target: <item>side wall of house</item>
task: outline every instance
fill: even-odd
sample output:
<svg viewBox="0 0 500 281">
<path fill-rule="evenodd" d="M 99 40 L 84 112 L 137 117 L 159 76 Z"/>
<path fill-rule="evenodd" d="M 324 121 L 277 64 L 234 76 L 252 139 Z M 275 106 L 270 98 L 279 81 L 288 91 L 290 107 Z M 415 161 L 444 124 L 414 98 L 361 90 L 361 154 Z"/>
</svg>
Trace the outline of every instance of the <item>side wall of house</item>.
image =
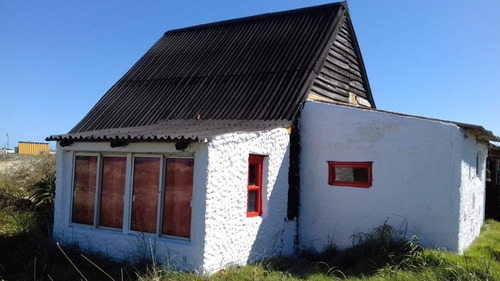
<svg viewBox="0 0 500 281">
<path fill-rule="evenodd" d="M 286 129 L 275 129 L 263 132 L 226 134 L 216 138 L 208 146 L 208 179 L 206 189 L 207 198 L 206 217 L 206 236 L 204 262 L 206 270 L 210 272 L 232 264 L 245 264 L 262 258 L 269 257 L 279 254 L 292 254 L 294 250 L 295 221 L 287 222 L 287 203 L 289 156 L 289 141 L 290 137 Z M 262 200 L 263 207 L 261 216 L 247 217 L 247 190 L 249 165 L 248 160 L 250 154 L 263 155 L 264 159 L 262 177 L 263 181 Z"/>
<path fill-rule="evenodd" d="M 487 144 L 483 142 L 478 142 L 473 134 L 466 134 L 462 148 L 462 154 L 461 171 L 462 169 L 460 190 L 462 197 L 460 204 L 460 216 L 458 248 L 457 251 L 461 254 L 479 234 L 481 226 L 484 220 L 485 208 L 486 161 L 487 153 Z"/>
<path fill-rule="evenodd" d="M 466 138 L 463 130 L 453 124 L 344 106 L 307 102 L 301 113 L 301 211 L 299 221 L 299 244 L 302 249 L 314 248 L 319 251 L 332 244 L 342 247 L 351 246 L 353 234 L 370 231 L 386 222 L 410 237 L 416 234 L 424 246 L 440 246 L 452 251 L 462 251 L 477 234 L 482 223 L 484 194 L 478 179 L 474 179 L 472 184 L 462 184 L 464 167 L 463 153 L 474 154 L 474 161 L 478 149 L 482 151 L 483 146 L 476 146 L 474 137 Z M 370 188 L 328 185 L 328 161 L 372 162 L 373 182 Z M 471 234 L 464 233 L 471 230 Z"/>
<path fill-rule="evenodd" d="M 160 263 L 168 263 L 174 267 L 193 270 L 203 270 L 204 225 L 206 169 L 207 165 L 207 144 L 193 143 L 184 151 L 177 151 L 173 143 L 132 143 L 125 147 L 111 148 L 109 143 L 82 143 L 78 142 L 64 148 L 58 145 L 57 150 L 57 174 L 54 225 L 54 240 L 65 244 L 77 244 L 84 249 L 107 254 L 116 259 L 134 259 L 155 257 Z M 168 157 L 194 157 L 194 171 L 192 203 L 191 236 L 188 240 L 151 234 L 129 231 L 130 213 L 130 207 L 126 207 L 132 202 L 130 190 L 130 178 L 127 176 L 124 199 L 125 205 L 123 224 L 123 229 L 115 229 L 103 228 L 71 223 L 72 196 L 74 155 L 113 155 L 128 156 L 129 160 L 131 155 L 162 155 Z"/>
</svg>

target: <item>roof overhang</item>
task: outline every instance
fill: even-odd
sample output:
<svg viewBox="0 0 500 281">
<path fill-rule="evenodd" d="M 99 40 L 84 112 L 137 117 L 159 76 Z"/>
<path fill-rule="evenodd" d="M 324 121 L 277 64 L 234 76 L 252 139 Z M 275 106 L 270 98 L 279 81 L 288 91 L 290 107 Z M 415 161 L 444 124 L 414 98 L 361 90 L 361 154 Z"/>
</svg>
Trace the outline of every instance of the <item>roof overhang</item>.
<svg viewBox="0 0 500 281">
<path fill-rule="evenodd" d="M 484 142 L 492 141 L 496 142 L 500 141 L 500 137 L 493 134 L 493 132 L 485 129 L 485 128 L 479 125 L 470 124 L 466 123 L 459 122 L 432 118 L 419 116 L 400 113 L 386 111 L 375 109 L 375 110 L 388 113 L 393 114 L 421 119 L 446 123 L 456 125 L 462 129 L 466 132 L 474 135 L 478 141 L 486 141 Z"/>
<path fill-rule="evenodd" d="M 465 131 L 470 133 L 476 136 L 476 140 L 477 139 L 481 141 L 491 141 L 498 142 L 500 141 L 500 137 L 493 134 L 493 132 L 485 129 L 484 127 L 477 125 L 463 123 L 457 122 L 451 122 L 465 130 Z"/>
<path fill-rule="evenodd" d="M 182 141 L 207 142 L 220 135 L 239 132 L 254 132 L 274 129 L 279 128 L 286 128 L 292 126 L 292 121 L 286 120 L 261 121 L 259 120 L 171 120 L 152 125 L 136 127 L 122 128 L 115 128 L 73 133 L 69 134 L 53 135 L 46 138 L 47 141 L 86 142 L 113 141 L 142 142 L 149 142 L 162 141 L 173 142 Z"/>
</svg>

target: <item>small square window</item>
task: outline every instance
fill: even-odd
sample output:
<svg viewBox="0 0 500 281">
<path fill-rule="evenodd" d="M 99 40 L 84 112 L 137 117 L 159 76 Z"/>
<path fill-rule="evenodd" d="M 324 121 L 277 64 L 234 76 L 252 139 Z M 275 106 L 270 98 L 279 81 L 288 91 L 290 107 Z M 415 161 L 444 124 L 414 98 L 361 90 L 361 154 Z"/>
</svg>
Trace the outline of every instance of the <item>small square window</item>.
<svg viewBox="0 0 500 281">
<path fill-rule="evenodd" d="M 348 162 L 328 161 L 329 177 L 328 184 L 332 185 L 341 186 L 362 187 L 367 188 L 372 185 L 372 162 Z"/>
</svg>

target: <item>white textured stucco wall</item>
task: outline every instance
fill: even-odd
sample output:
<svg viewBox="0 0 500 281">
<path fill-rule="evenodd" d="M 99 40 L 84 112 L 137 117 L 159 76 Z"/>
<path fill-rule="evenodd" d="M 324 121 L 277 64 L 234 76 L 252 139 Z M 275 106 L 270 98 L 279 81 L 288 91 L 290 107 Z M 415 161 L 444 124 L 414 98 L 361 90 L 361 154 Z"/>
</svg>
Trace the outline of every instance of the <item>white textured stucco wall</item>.
<svg viewBox="0 0 500 281">
<path fill-rule="evenodd" d="M 453 124 L 406 116 L 344 106 L 307 102 L 302 110 L 300 123 L 301 131 L 301 205 L 299 221 L 299 244 L 302 249 L 313 248 L 319 251 L 332 243 L 343 248 L 353 243 L 349 236 L 358 232 L 368 232 L 388 219 L 388 223 L 397 228 L 407 229 L 407 236 L 417 235 L 423 245 L 444 247 L 448 250 L 462 252 L 479 232 L 483 220 L 484 176 L 471 178 L 464 181 L 464 166 L 475 158 L 478 151 L 482 154 L 480 161 L 484 167 L 485 145 L 476 143 L 474 136 L 467 137 L 462 129 Z M 326 163 L 330 161 L 373 161 L 373 185 L 369 188 L 344 187 L 328 185 L 328 167 Z"/>
<path fill-rule="evenodd" d="M 110 148 L 109 142 L 103 143 L 85 143 L 78 142 L 63 148 L 58 145 L 56 156 L 57 175 L 54 222 L 54 240 L 65 244 L 76 243 L 84 249 L 105 253 L 117 259 L 134 259 L 142 257 L 152 257 L 151 248 L 158 262 L 167 263 L 182 269 L 197 270 L 203 271 L 204 224 L 205 192 L 207 157 L 207 144 L 193 143 L 184 151 L 176 151 L 174 143 L 132 143 L 125 147 Z M 71 212 L 72 166 L 74 153 L 86 153 L 116 153 L 120 155 L 126 155 L 131 153 L 146 154 L 160 154 L 173 157 L 180 156 L 194 156 L 195 160 L 193 190 L 191 233 L 191 237 L 188 241 L 180 239 L 161 237 L 152 234 L 132 232 L 128 232 L 126 225 L 123 230 L 112 230 L 72 224 L 71 219 Z M 126 189 L 124 201 L 130 202 L 130 189 Z M 130 211 L 126 206 L 125 214 Z M 124 225 L 129 223 L 124 218 Z M 129 179 L 125 185 L 130 185 Z"/>
<path fill-rule="evenodd" d="M 292 254 L 294 249 L 295 222 L 286 222 L 287 208 L 289 153 L 289 135 L 286 129 L 275 129 L 270 131 L 250 133 L 238 133 L 223 135 L 218 137 L 208 144 L 208 178 L 206 188 L 207 199 L 206 210 L 206 229 L 204 259 L 204 268 L 209 272 L 234 264 L 245 264 L 263 258 L 279 254 Z M 263 171 L 263 212 L 262 217 L 246 217 L 247 202 L 248 158 L 249 154 L 265 155 Z"/>
<path fill-rule="evenodd" d="M 485 205 L 485 192 L 484 194 L 486 180 L 485 169 L 486 171 L 487 143 L 478 143 L 473 135 L 467 134 L 464 140 L 464 144 L 462 147 L 461 177 L 462 183 L 460 187 L 461 196 L 460 205 L 459 232 L 457 252 L 462 253 L 466 248 L 480 232 L 480 227 L 484 221 Z"/>
<path fill-rule="evenodd" d="M 169 262 L 175 266 L 204 273 L 210 273 L 228 265 L 246 263 L 279 254 L 292 254 L 294 250 L 294 240 L 296 232 L 296 221 L 286 222 L 287 208 L 289 148 L 289 135 L 286 129 L 282 128 L 268 131 L 249 133 L 235 133 L 222 135 L 208 143 L 193 143 L 183 152 L 177 151 L 173 143 L 132 143 L 125 147 L 111 149 L 108 143 L 76 143 L 64 148 L 58 146 L 57 155 L 57 184 L 55 208 L 54 239 L 67 244 L 77 242 L 82 248 L 106 253 L 119 259 L 128 258 L 136 258 L 140 255 L 150 255 L 150 245 L 152 245 L 158 262 Z M 195 158 L 191 232 L 191 237 L 189 241 L 127 231 L 127 226 L 119 231 L 72 224 L 71 217 L 72 164 L 75 153 L 107 153 L 111 151 L 121 155 L 133 153 L 161 154 L 173 157 L 178 156 L 191 156 Z M 246 218 L 248 158 L 249 154 L 266 155 L 263 170 L 263 216 Z M 125 193 L 125 202 L 130 201 L 130 192 Z"/>
</svg>

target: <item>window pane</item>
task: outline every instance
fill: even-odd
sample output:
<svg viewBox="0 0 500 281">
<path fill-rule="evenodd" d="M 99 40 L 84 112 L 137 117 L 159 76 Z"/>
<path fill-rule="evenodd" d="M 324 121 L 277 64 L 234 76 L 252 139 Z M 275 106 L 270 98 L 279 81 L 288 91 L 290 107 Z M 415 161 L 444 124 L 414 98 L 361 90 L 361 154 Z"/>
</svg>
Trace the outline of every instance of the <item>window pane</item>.
<svg viewBox="0 0 500 281">
<path fill-rule="evenodd" d="M 366 168 L 341 167 L 335 167 L 335 181 L 354 182 L 367 182 L 368 180 L 368 169 Z"/>
<path fill-rule="evenodd" d="M 259 211 L 257 209 L 258 191 L 256 190 L 249 190 L 248 193 L 248 207 L 247 212 L 255 212 Z"/>
<path fill-rule="evenodd" d="M 165 181 L 164 204 L 163 215 L 162 234 L 184 237 L 190 237 L 191 215 L 191 206 L 193 183 L 193 179 L 194 159 L 167 159 L 166 162 Z"/>
<path fill-rule="evenodd" d="M 349 167 L 335 167 L 335 181 L 347 181 L 352 182 L 354 179 L 353 173 L 353 169 Z"/>
<path fill-rule="evenodd" d="M 97 156 L 76 156 L 75 159 L 74 187 L 72 217 L 72 222 L 84 224 L 93 225 L 94 221 L 95 198 L 97 165 Z"/>
<path fill-rule="evenodd" d="M 368 172 L 368 168 L 353 168 L 353 177 L 355 182 L 367 182 L 369 181 Z"/>
<path fill-rule="evenodd" d="M 248 184 L 253 186 L 257 185 L 257 180 L 256 182 L 257 176 L 257 171 L 258 165 L 256 164 L 250 164 L 249 167 Z"/>
<path fill-rule="evenodd" d="M 108 227 L 121 228 L 123 219 L 123 210 L 124 206 L 123 201 L 126 172 L 126 157 L 103 157 L 102 164 L 102 171 L 101 194 L 100 202 L 99 225 Z"/>
<path fill-rule="evenodd" d="M 158 196 L 159 185 L 160 159 L 155 158 L 138 157 L 134 159 L 133 198 L 132 208 L 131 229 L 134 230 L 153 233 L 156 233 Z"/>
</svg>

